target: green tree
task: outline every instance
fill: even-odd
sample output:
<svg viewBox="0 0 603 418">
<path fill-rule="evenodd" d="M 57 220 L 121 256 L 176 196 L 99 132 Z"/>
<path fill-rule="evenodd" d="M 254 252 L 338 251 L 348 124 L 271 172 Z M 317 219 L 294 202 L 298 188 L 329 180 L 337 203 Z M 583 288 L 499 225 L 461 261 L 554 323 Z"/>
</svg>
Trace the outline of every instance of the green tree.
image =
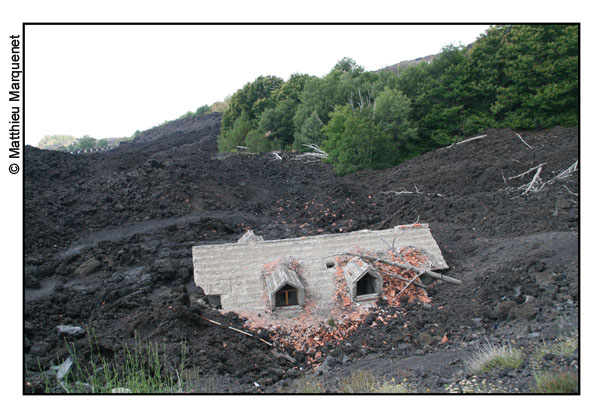
<svg viewBox="0 0 603 418">
<path fill-rule="evenodd" d="M 295 128 L 295 132 L 298 137 L 301 133 L 302 126 L 315 111 L 323 123 L 328 124 L 330 114 L 337 105 L 344 105 L 352 100 L 358 102 L 361 96 L 369 95 L 376 96 L 372 84 L 380 77 L 374 73 L 366 73 L 362 67 L 349 58 L 342 58 L 324 78 L 313 78 L 306 81 L 303 91 L 300 96 L 300 101 L 293 120 Z"/>
<path fill-rule="evenodd" d="M 78 139 L 77 149 L 88 149 L 95 148 L 96 146 L 96 139 L 88 135 L 84 135 L 84 136 Z"/>
<path fill-rule="evenodd" d="M 353 108 L 349 105 L 340 106 L 331 114 L 331 118 L 324 130 L 327 137 L 322 146 L 329 155 L 328 160 L 333 163 L 337 174 L 345 174 L 364 169 L 379 169 L 389 167 L 399 161 L 399 153 L 393 140 L 384 130 L 382 126 L 376 119 L 376 109 L 374 104 L 363 100 L 363 105 Z"/>
<path fill-rule="evenodd" d="M 55 134 L 53 135 L 45 135 L 38 143 L 38 147 L 44 149 L 52 149 L 54 150 L 62 148 L 60 147 L 66 148 L 77 143 L 77 139 L 73 136 L 69 135 L 61 135 Z"/>
<path fill-rule="evenodd" d="M 290 98 L 279 101 L 274 108 L 266 109 L 259 118 L 258 123 L 259 130 L 271 140 L 275 149 L 279 149 L 290 148 L 294 138 L 294 133 L 293 116 L 295 112 L 296 104 L 293 99 Z"/>
<path fill-rule="evenodd" d="M 397 147 L 401 158 L 406 159 L 414 156 L 420 153 L 421 148 L 416 142 L 418 138 L 417 130 L 410 118 L 411 100 L 400 91 L 396 91 L 386 87 L 378 96 L 375 101 L 374 118 L 381 128 L 383 132 Z"/>
<path fill-rule="evenodd" d="M 230 100 L 228 108 L 224 112 L 222 120 L 222 132 L 226 133 L 233 128 L 236 120 L 245 112 L 250 122 L 257 123 L 256 119 L 260 116 L 262 112 L 268 108 L 273 107 L 276 103 L 276 98 L 274 93 L 278 91 L 284 82 L 281 78 L 274 76 L 260 76 L 251 83 L 246 84 L 234 94 Z"/>
<path fill-rule="evenodd" d="M 104 148 L 108 146 L 108 142 L 107 139 L 101 139 L 97 141 L 97 146 L 101 148 Z"/>
<path fill-rule="evenodd" d="M 324 139 L 324 135 L 322 130 L 324 125 L 320 119 L 317 112 L 315 110 L 304 122 L 301 127 L 300 131 L 295 133 L 295 140 L 292 147 L 299 152 L 307 151 L 309 149 L 303 145 L 305 144 L 313 144 L 320 145 Z"/>
<path fill-rule="evenodd" d="M 276 147 L 273 142 L 262 133 L 262 131 L 256 128 L 249 131 L 245 139 L 245 144 L 250 152 L 258 153 L 270 151 Z"/>
<path fill-rule="evenodd" d="M 211 109 L 209 105 L 206 104 L 201 106 L 194 112 L 194 115 L 200 116 L 205 114 L 210 113 L 210 109 Z"/>
<path fill-rule="evenodd" d="M 236 119 L 233 128 L 225 132 L 223 130 L 218 138 L 218 147 L 221 152 L 228 152 L 235 151 L 237 146 L 244 146 L 247 135 L 253 128 L 253 126 L 246 112 L 244 112 Z"/>
<path fill-rule="evenodd" d="M 509 30 L 503 46 L 497 53 L 506 59 L 503 82 L 497 89 L 496 101 L 492 107 L 496 119 L 504 121 L 505 125 L 515 129 L 549 128 L 557 124 L 569 125 L 579 123 L 579 46 L 577 25 L 516 25 Z"/>
</svg>

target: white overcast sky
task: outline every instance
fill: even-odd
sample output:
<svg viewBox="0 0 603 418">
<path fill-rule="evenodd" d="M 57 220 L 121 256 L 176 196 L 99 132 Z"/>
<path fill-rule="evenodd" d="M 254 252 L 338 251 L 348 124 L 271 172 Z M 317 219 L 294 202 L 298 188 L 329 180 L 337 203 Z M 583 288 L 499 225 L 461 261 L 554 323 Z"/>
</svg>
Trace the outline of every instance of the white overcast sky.
<svg viewBox="0 0 603 418">
<path fill-rule="evenodd" d="M 342 57 L 350 57 L 368 70 L 375 70 L 398 62 L 436 53 L 447 44 L 469 44 L 487 29 L 487 25 L 431 25 L 257 26 L 232 25 L 218 26 L 68 26 L 26 26 L 26 143 L 36 145 L 43 136 L 49 134 L 90 135 L 96 138 L 128 136 L 138 129 L 143 130 L 224 98 L 260 75 L 276 75 L 286 80 L 294 71 L 323 77 Z"/>
</svg>

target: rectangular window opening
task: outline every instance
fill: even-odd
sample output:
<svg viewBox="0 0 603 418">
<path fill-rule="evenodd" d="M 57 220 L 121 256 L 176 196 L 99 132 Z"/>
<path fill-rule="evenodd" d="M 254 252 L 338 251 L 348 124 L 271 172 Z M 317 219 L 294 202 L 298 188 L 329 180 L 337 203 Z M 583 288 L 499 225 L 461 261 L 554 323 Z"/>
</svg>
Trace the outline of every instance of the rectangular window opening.
<svg viewBox="0 0 603 418">
<path fill-rule="evenodd" d="M 376 293 L 376 279 L 368 275 L 360 279 L 357 283 L 357 290 L 356 295 L 359 296 Z"/>
<path fill-rule="evenodd" d="M 289 306 L 298 305 L 298 290 L 292 286 L 286 285 L 280 290 L 276 292 L 275 297 L 276 307 L 282 307 Z"/>
</svg>

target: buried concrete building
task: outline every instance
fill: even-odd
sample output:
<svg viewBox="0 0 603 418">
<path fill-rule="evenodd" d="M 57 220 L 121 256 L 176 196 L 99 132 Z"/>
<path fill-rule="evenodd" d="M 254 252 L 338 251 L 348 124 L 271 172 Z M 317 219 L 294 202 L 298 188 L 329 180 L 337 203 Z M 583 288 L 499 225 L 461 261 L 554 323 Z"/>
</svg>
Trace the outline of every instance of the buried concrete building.
<svg viewBox="0 0 603 418">
<path fill-rule="evenodd" d="M 440 270 L 448 268 L 439 248 L 432 236 L 428 224 L 414 224 L 378 231 L 365 230 L 348 233 L 332 234 L 266 241 L 249 231 L 236 243 L 228 244 L 196 246 L 192 248 L 195 284 L 204 290 L 211 304 L 224 310 L 257 314 L 267 313 L 273 315 L 301 312 L 306 304 L 312 304 L 313 313 L 328 315 L 333 308 L 337 277 L 336 272 L 343 272 L 349 297 L 355 304 L 375 302 L 383 290 L 383 277 L 364 261 L 358 258 L 351 258 L 343 265 L 339 265 L 340 255 L 357 251 L 376 253 L 393 248 L 416 248 L 429 260 L 423 269 Z"/>
</svg>

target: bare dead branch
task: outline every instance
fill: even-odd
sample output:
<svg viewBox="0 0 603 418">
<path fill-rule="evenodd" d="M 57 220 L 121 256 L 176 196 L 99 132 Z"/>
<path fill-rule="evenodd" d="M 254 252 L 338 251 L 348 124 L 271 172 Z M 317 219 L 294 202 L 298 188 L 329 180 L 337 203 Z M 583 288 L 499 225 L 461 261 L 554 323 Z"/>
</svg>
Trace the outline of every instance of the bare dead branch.
<svg viewBox="0 0 603 418">
<path fill-rule="evenodd" d="M 543 163 L 530 169 L 522 173 L 508 178 L 510 180 L 517 178 L 523 177 L 524 175 L 528 174 L 533 171 L 547 164 L 545 163 Z"/>
<path fill-rule="evenodd" d="M 475 140 L 483 138 L 487 136 L 488 135 L 482 135 L 474 137 L 455 143 L 443 148 L 442 149 L 452 148 L 451 147 L 465 143 Z"/>
<path fill-rule="evenodd" d="M 566 185 L 563 185 L 564 188 L 571 194 L 575 196 L 579 196 L 579 194 L 577 193 L 572 192 Z"/>
<path fill-rule="evenodd" d="M 417 184 L 413 184 L 414 188 L 415 186 L 415 191 L 409 191 L 405 189 L 403 189 L 400 191 L 386 191 L 380 192 L 383 194 L 392 194 L 396 195 L 409 194 L 420 194 L 424 192 L 420 192 L 416 185 Z"/>
<path fill-rule="evenodd" d="M 294 157 L 295 160 L 302 160 L 306 159 L 311 160 L 320 160 L 328 158 L 328 153 L 322 150 L 319 146 L 315 144 L 305 143 L 303 145 L 313 150 L 313 152 L 307 152 Z"/>
<path fill-rule="evenodd" d="M 397 293 L 394 297 L 394 299 L 398 297 L 400 295 L 418 278 L 421 275 L 417 273 L 405 286 L 404 288 Z M 415 285 L 416 285 L 420 283 L 415 283 Z"/>
<path fill-rule="evenodd" d="M 462 281 L 448 276 L 446 276 L 440 273 L 436 273 L 430 270 L 421 269 L 408 264 L 402 263 L 398 263 L 390 261 L 386 259 L 371 256 L 362 254 L 357 254 L 345 253 L 341 255 L 344 255 L 354 257 L 358 257 L 368 261 L 385 264 L 404 269 L 409 270 L 416 272 L 420 274 L 424 274 L 434 279 L 439 280 L 445 281 L 450 283 L 459 285 L 464 283 Z"/>
<path fill-rule="evenodd" d="M 516 132 L 516 136 L 519 137 L 520 140 L 529 148 L 533 150 L 533 149 L 528 143 L 524 141 L 522 137 L 517 133 Z"/>
<path fill-rule="evenodd" d="M 408 279 L 404 277 L 388 271 L 380 271 L 380 274 L 383 274 L 391 277 L 397 279 L 410 283 L 413 279 Z M 419 282 L 415 282 L 414 285 L 425 289 L 429 288 L 429 287 Z"/>
<path fill-rule="evenodd" d="M 532 188 L 537 181 L 539 180 L 539 176 L 542 170 L 542 167 L 539 167 L 531 182 L 529 184 L 525 191 L 523 193 L 524 195 L 528 193 Z"/>
</svg>

